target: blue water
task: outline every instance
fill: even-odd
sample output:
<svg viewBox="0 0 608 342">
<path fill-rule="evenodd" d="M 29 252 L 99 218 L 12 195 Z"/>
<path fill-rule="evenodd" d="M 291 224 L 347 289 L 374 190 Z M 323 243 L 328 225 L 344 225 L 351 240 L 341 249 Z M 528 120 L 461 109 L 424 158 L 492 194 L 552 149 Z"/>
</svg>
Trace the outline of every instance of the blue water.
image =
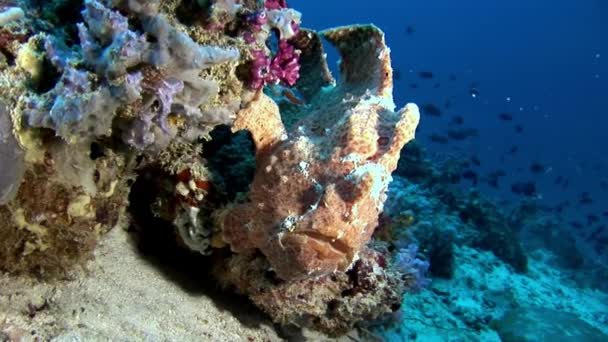
<svg viewBox="0 0 608 342">
<path fill-rule="evenodd" d="M 387 43 L 391 47 L 393 66 L 399 76 L 395 81 L 394 96 L 398 108 L 406 103 L 433 104 L 441 110 L 441 117 L 423 114 L 416 138 L 437 160 L 453 157 L 469 160 L 473 156 L 481 162 L 471 169 L 481 177 L 492 171 L 501 170 L 506 173 L 497 190 L 481 180 L 477 186 L 486 197 L 494 199 L 509 209 L 528 200 L 546 209 L 546 215 L 559 223 L 556 232 L 575 238 L 579 250 L 585 257 L 606 267 L 608 258 L 608 176 L 608 1 L 598 0 L 568 1 L 564 0 L 458 1 L 451 0 L 319 1 L 292 0 L 288 4 L 303 13 L 303 26 L 320 29 L 355 23 L 373 23 L 385 31 Z M 460 141 L 451 140 L 446 144 L 439 144 L 428 139 L 431 134 L 445 135 L 446 130 L 455 126 L 449 122 L 457 115 L 464 119 L 463 127 L 478 129 L 479 136 Z M 514 195 L 510 185 L 517 182 L 534 182 L 537 192 L 531 196 Z M 432 80 L 419 77 L 420 71 L 433 72 Z M 510 113 L 512 121 L 500 120 L 499 113 Z M 530 172 L 532 163 L 542 165 L 541 172 Z M 569 202 L 562 212 L 555 211 L 556 204 Z M 414 340 L 397 332 L 390 337 L 400 336 L 398 340 Z M 405 319 L 401 323 L 404 328 L 416 322 Z M 599 222 L 589 222 L 589 215 L 599 216 Z M 576 231 L 572 222 L 582 224 L 583 228 Z M 329 56 L 336 62 L 335 52 L 330 49 Z M 587 239 L 594 232 L 599 232 L 594 239 Z M 581 204 L 582 196 L 592 199 Z M 515 146 L 519 149 L 514 153 L 507 153 Z M 472 86 L 479 92 L 472 97 Z M 472 184 L 463 180 L 463 188 Z M 420 341 L 431 338 L 418 335 Z M 523 128 L 520 133 L 515 130 L 518 125 Z"/>
<path fill-rule="evenodd" d="M 564 221 L 585 221 L 588 214 L 602 215 L 608 208 L 608 190 L 601 188 L 600 181 L 608 178 L 608 100 L 608 2 L 599 0 L 565 1 L 547 1 L 417 0 L 407 1 L 389 0 L 374 2 L 360 0 L 346 1 L 314 1 L 292 0 L 289 4 L 303 13 L 303 26 L 319 29 L 354 23 L 373 23 L 382 28 L 391 49 L 394 69 L 399 71 L 401 78 L 395 81 L 394 100 L 399 107 L 407 102 L 431 103 L 442 109 L 442 117 L 423 116 L 417 137 L 430 152 L 468 157 L 477 156 L 482 165 L 475 169 L 480 175 L 500 168 L 508 174 L 497 191 L 481 183 L 480 188 L 497 199 L 518 200 L 510 191 L 510 184 L 519 181 L 534 181 L 537 186 L 536 202 L 550 207 L 568 199 L 573 205 L 563 215 Z M 479 129 L 479 137 L 443 145 L 428 141 L 428 134 L 444 132 L 455 114 L 464 117 L 464 126 Z M 540 162 L 546 170 L 538 174 L 530 173 L 529 168 L 532 162 Z M 577 204 L 582 192 L 588 192 L 593 200 L 591 204 L 581 205 Z M 498 113 L 511 112 L 514 121 L 508 122 L 498 119 Z M 559 175 L 569 180 L 567 188 L 553 183 Z M 434 79 L 418 78 L 418 71 L 432 71 Z M 471 97 L 470 88 L 474 82 L 480 96 Z M 514 155 L 505 153 L 515 144 L 519 149 Z M 518 134 L 514 128 L 519 123 L 524 131 Z M 407 34 L 408 25 L 414 29 L 414 33 Z M 445 110 L 444 104 L 449 100 L 451 107 Z M 419 86 L 413 90 L 411 83 Z M 606 224 L 606 216 L 600 224 Z"/>
<path fill-rule="evenodd" d="M 509 338 L 509 329 L 520 329 L 515 320 L 503 319 L 511 314 L 525 319 L 533 331 L 545 322 L 555 336 L 575 325 L 585 331 L 578 336 L 605 336 L 608 331 L 608 118 L 608 0 L 395 0 L 375 1 L 353 0 L 287 0 L 290 6 L 303 14 L 302 26 L 318 30 L 344 25 L 373 23 L 385 32 L 394 70 L 394 100 L 399 108 L 412 101 L 420 105 L 422 116 L 415 140 L 432 162 L 421 163 L 418 179 L 403 170 L 397 170 L 386 201 L 377 240 L 379 257 L 373 261 L 387 273 L 396 267 L 405 286 L 401 311 L 357 326 L 363 341 L 375 335 L 390 341 L 523 341 Z M 139 202 L 137 191 L 132 191 L 130 210 L 148 213 L 164 210 L 161 196 L 169 196 L 165 203 L 182 203 L 191 225 L 197 225 L 192 201 L 211 212 L 198 197 L 175 197 L 182 192 L 171 192 L 170 184 L 190 181 L 192 193 L 214 189 L 210 180 L 197 180 L 189 166 L 161 187 L 163 191 Z M 361 298 L 362 307 L 388 300 L 391 311 L 396 309 L 394 297 L 382 292 L 358 292 L 368 287 L 384 291 L 388 276 L 374 278 L 378 267 L 354 267 L 348 281 L 358 291 L 345 291 L 335 297 Z M 452 158 L 469 162 L 458 185 L 427 175 L 445 166 L 440 161 Z M 233 138 L 219 138 L 216 146 L 204 145 L 207 160 L 225 158 L 222 143 L 231 151 Z M 327 308 L 314 313 L 331 319 L 338 301 L 320 298 L 315 304 Z M 541 214 L 522 214 L 523 218 L 508 213 L 526 203 L 533 203 Z M 479 133 L 465 139 L 449 138 L 447 132 L 456 128 L 470 129 Z M 535 192 L 519 194 L 512 185 L 523 182 L 535 185 Z M 88 85 L 94 75 L 70 57 L 84 77 L 78 78 Z M 241 160 L 254 160 L 248 153 L 238 160 L 238 170 L 217 179 L 241 177 Z M 149 72 L 159 88 L 176 84 L 163 81 L 163 72 Z M 337 71 L 338 56 L 335 49 L 326 46 L 332 70 Z M 244 293 L 264 292 L 255 282 L 243 285 Z M 487 177 L 497 170 L 505 174 L 494 187 Z M 50 96 L 72 95 L 63 82 Z M 178 213 L 164 213 L 166 222 L 180 223 Z M 218 234 L 202 226 L 201 241 Z M 525 341 L 561 341 L 565 340 L 538 336 Z M 147 91 L 146 96 L 161 97 L 161 90 Z M 10 135 L 13 127 L 9 118 L 4 130 Z M 236 187 L 247 189 L 248 176 Z M 290 300 L 276 297 L 277 307 Z M 433 114 L 427 109 L 431 104 L 441 112 Z M 128 27 L 134 31 L 146 17 Z M 185 225 L 176 231 L 188 230 L 188 237 L 194 233 Z M 474 173 L 479 182 L 463 177 Z M 157 118 L 166 123 L 168 112 Z M 431 136 L 447 137 L 441 143 Z M 215 200 L 215 196 L 204 197 L 206 202 Z M 273 274 L 265 268 L 264 278 Z M 248 282 L 246 278 L 226 281 Z M 577 342 L 598 340 L 580 338 Z M 159 38 L 148 32 L 152 41 Z M 236 148 L 229 153 L 244 153 Z M 181 87 L 189 82 L 179 79 Z M 35 93 L 31 98 L 42 102 Z M 30 2 L 41 6 L 44 1 Z M 232 160 L 225 168 L 233 168 Z"/>
</svg>

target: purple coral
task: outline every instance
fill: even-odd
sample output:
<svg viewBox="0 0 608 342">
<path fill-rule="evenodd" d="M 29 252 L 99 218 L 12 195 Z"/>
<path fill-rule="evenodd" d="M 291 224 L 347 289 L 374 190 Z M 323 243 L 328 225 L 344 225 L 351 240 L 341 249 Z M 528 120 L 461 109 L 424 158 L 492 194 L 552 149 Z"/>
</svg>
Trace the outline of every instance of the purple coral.
<svg viewBox="0 0 608 342">
<path fill-rule="evenodd" d="M 157 90 L 157 97 L 160 103 L 160 108 L 158 113 L 157 118 L 159 125 L 165 134 L 169 134 L 170 132 L 167 122 L 167 118 L 171 110 L 171 106 L 173 102 L 173 97 L 184 89 L 184 85 L 183 81 L 176 79 L 169 79 L 160 81 L 160 85 Z"/>
<path fill-rule="evenodd" d="M 138 149 L 143 149 L 155 142 L 154 125 L 155 122 L 166 135 L 172 135 L 168 124 L 167 119 L 172 110 L 175 96 L 184 90 L 184 82 L 174 78 L 160 80 L 157 84 L 153 94 L 149 94 L 149 105 L 140 112 L 137 119 L 133 122 L 130 128 L 123 135 L 123 140 L 130 145 Z M 141 74 L 135 74 L 130 76 L 130 82 L 134 82 L 134 86 L 141 86 Z M 153 109 L 154 100 L 158 100 L 158 110 Z"/>
<path fill-rule="evenodd" d="M 410 244 L 407 248 L 401 249 L 399 251 L 395 256 L 394 263 L 398 271 L 407 275 L 410 277 L 411 281 L 408 285 L 411 292 L 418 292 L 429 285 L 430 281 L 427 277 L 428 270 L 430 265 L 427 261 L 417 258 L 418 246 L 414 244 Z"/>
<path fill-rule="evenodd" d="M 294 47 L 285 40 L 281 40 L 279 44 L 279 49 L 272 61 L 270 65 L 270 74 L 274 76 L 277 79 L 269 81 L 269 83 L 277 83 L 281 81 L 289 86 L 293 86 L 299 78 L 299 72 L 300 68 L 299 61 L 299 53 L 297 53 Z"/>
<path fill-rule="evenodd" d="M 261 31 L 262 27 L 268 22 L 268 18 L 266 12 L 267 11 L 261 10 L 260 11 L 256 11 L 250 14 L 246 17 L 247 23 L 252 27 L 250 28 L 256 32 L 257 32 Z"/>
<path fill-rule="evenodd" d="M 93 1 L 85 1 L 85 8 L 82 12 L 83 17 L 89 27 L 90 30 L 95 33 L 96 38 L 100 39 L 102 44 L 105 45 L 109 44 L 114 39 L 128 30 L 128 22 L 127 18 L 117 12 L 110 10 L 98 1 L 93 0 Z"/>
<path fill-rule="evenodd" d="M 69 62 L 77 58 L 75 53 L 69 49 L 62 43 L 53 37 L 51 35 L 45 39 L 44 43 L 44 47 L 47 57 L 50 61 L 52 65 L 60 71 L 64 71 Z"/>
<path fill-rule="evenodd" d="M 128 144 L 138 149 L 143 149 L 149 145 L 153 144 L 155 140 L 155 136 L 153 130 L 153 123 L 154 113 L 149 110 L 144 112 L 140 113 L 139 117 L 133 122 L 128 130 L 123 133 L 123 140 Z"/>
<path fill-rule="evenodd" d="M 146 49 L 146 42 L 144 36 L 129 30 L 127 18 L 118 12 L 110 10 L 98 1 L 86 1 L 82 14 L 86 24 L 82 23 L 77 24 L 81 48 L 86 61 L 90 65 L 96 68 L 96 73 L 111 77 L 124 74 L 128 68 L 137 64 L 143 60 L 143 53 Z"/>
<path fill-rule="evenodd" d="M 143 75 L 140 71 L 132 73 L 126 75 L 126 81 L 124 84 L 124 97 L 127 103 L 132 103 L 141 97 L 142 91 L 142 87 Z"/>
<path fill-rule="evenodd" d="M 63 124 L 69 126 L 81 120 L 87 111 L 89 104 L 90 98 L 83 95 L 91 92 L 92 85 L 90 81 L 88 72 L 68 67 L 65 70 L 60 81 L 61 89 L 61 95 L 56 97 L 54 102 L 49 112 L 50 119 L 56 124 Z"/>
<path fill-rule="evenodd" d="M 251 52 L 253 57 L 251 68 L 252 76 L 250 82 L 250 87 L 253 89 L 260 89 L 265 85 L 266 81 L 266 77 L 269 68 L 270 60 L 266 54 L 263 50 L 256 50 Z"/>
<path fill-rule="evenodd" d="M 278 50 L 274 57 L 270 60 L 262 50 L 253 51 L 252 74 L 252 78 L 249 86 L 254 89 L 258 89 L 267 84 L 272 85 L 282 83 L 288 86 L 293 86 L 299 78 L 299 72 L 300 68 L 299 59 L 299 52 L 285 40 L 280 40 Z"/>
<path fill-rule="evenodd" d="M 265 3 L 265 8 L 270 10 L 287 8 L 288 7 L 287 2 L 286 0 L 266 0 Z"/>
</svg>

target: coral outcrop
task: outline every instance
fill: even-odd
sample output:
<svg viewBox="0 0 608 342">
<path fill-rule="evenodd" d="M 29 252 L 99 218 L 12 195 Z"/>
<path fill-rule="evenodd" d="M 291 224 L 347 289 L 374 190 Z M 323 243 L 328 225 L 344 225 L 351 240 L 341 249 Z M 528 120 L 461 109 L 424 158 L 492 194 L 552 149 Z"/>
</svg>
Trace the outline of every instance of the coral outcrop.
<svg viewBox="0 0 608 342">
<path fill-rule="evenodd" d="M 346 333 L 363 320 L 370 323 L 399 308 L 405 285 L 401 278 L 402 274 L 389 267 L 384 255 L 385 250 L 380 251 L 364 248 L 360 253 L 360 257 L 348 273 L 343 272 L 288 282 L 279 282 L 267 273 L 268 264 L 264 257 L 241 254 L 231 257 L 226 264 L 217 266 L 214 273 L 223 282 L 235 285 L 238 292 L 248 295 L 257 306 L 267 313 L 277 322 L 284 325 L 291 324 L 313 328 L 335 337 Z"/>
<path fill-rule="evenodd" d="M 44 276 L 65 275 L 71 267 L 79 264 L 83 266 L 91 257 L 100 235 L 118 224 L 125 208 L 126 200 L 125 180 L 123 176 L 124 170 L 121 159 L 113 156 L 83 163 L 82 158 L 88 158 L 87 153 L 79 156 L 68 156 L 73 150 L 67 151 L 60 146 L 55 146 L 49 151 L 47 150 L 41 160 L 28 166 L 16 196 L 8 205 L 0 206 L 0 219 L 3 224 L 0 230 L 0 258 L 3 268 L 10 271 L 26 271 Z M 73 167 L 75 162 L 80 167 L 87 167 L 83 171 Z"/>
<path fill-rule="evenodd" d="M 20 2 L 25 8 L 5 13 L 0 24 L 0 271 L 64 277 L 78 265 L 86 267 L 101 236 L 121 222 L 138 233 L 163 235 L 163 243 L 189 255 L 210 256 L 217 281 L 246 295 L 277 323 L 307 326 L 337 337 L 364 321 L 380 319 L 398 308 L 405 289 L 422 285 L 428 264 L 416 257 L 417 249 L 389 252 L 387 246 L 372 239 L 402 147 L 413 139 L 419 119 L 418 107 L 411 103 L 396 112 L 392 97 L 392 70 L 383 32 L 371 25 L 341 27 L 317 33 L 300 27 L 302 15 L 282 1 L 256 1 L 65 0 L 52 2 Z M 329 71 L 321 38 L 333 44 L 341 54 L 340 77 L 336 82 Z"/>
</svg>

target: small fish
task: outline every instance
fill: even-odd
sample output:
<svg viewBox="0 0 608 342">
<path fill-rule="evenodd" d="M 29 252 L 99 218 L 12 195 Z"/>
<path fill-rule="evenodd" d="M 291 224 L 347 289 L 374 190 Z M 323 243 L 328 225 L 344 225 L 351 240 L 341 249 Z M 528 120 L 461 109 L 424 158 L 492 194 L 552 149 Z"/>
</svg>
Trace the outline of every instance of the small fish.
<svg viewBox="0 0 608 342">
<path fill-rule="evenodd" d="M 601 179 L 599 183 L 601 188 L 604 190 L 608 190 L 608 180 L 604 179 Z"/>
<path fill-rule="evenodd" d="M 279 84 L 269 87 L 271 95 L 275 101 L 280 102 L 289 102 L 295 105 L 302 106 L 306 105 L 306 102 L 302 95 L 295 89 L 285 87 Z"/>
<path fill-rule="evenodd" d="M 578 230 L 585 228 L 583 227 L 585 226 L 581 223 L 576 221 L 570 221 L 569 223 L 570 225 Z"/>
<path fill-rule="evenodd" d="M 606 227 L 605 225 L 600 225 L 588 236 L 586 240 L 589 241 L 597 239 L 599 236 L 600 235 L 602 234 Z"/>
<path fill-rule="evenodd" d="M 536 186 L 534 182 L 517 182 L 512 184 L 511 189 L 512 192 L 519 195 L 523 195 L 525 196 L 532 197 L 537 195 Z"/>
<path fill-rule="evenodd" d="M 411 83 L 410 86 L 410 88 L 415 89 L 419 88 L 418 87 L 418 84 L 416 83 Z"/>
<path fill-rule="evenodd" d="M 566 178 L 565 180 L 562 184 L 562 188 L 564 189 L 568 188 L 569 182 L 568 178 L 567 180 Z"/>
<path fill-rule="evenodd" d="M 448 138 L 442 135 L 436 134 L 431 134 L 429 137 L 430 140 L 435 143 L 443 144 L 447 144 L 449 140 L 448 139 Z"/>
<path fill-rule="evenodd" d="M 588 214 L 587 217 L 587 224 L 590 225 L 591 225 L 599 221 L 599 217 L 593 214 Z"/>
<path fill-rule="evenodd" d="M 454 74 L 450 74 L 448 79 L 451 81 L 456 81 L 457 79 L 457 78 Z"/>
<path fill-rule="evenodd" d="M 452 129 L 447 131 L 447 134 L 450 139 L 461 141 L 471 137 L 475 137 L 479 135 L 478 130 L 473 128 L 463 128 L 461 129 Z"/>
<path fill-rule="evenodd" d="M 431 116 L 439 117 L 442 114 L 440 109 L 436 106 L 432 104 L 424 104 L 422 107 L 422 112 Z"/>
<path fill-rule="evenodd" d="M 475 156 L 472 156 L 471 159 L 471 161 L 474 165 L 479 166 L 481 165 L 481 163 L 479 159 Z"/>
<path fill-rule="evenodd" d="M 556 212 L 561 213 L 565 208 L 570 206 L 570 202 L 569 201 L 565 201 L 556 205 L 555 210 Z"/>
<path fill-rule="evenodd" d="M 418 71 L 418 76 L 423 79 L 432 79 L 434 78 L 434 74 L 432 72 L 428 71 L 420 71 L 419 73 Z"/>
<path fill-rule="evenodd" d="M 306 105 L 306 103 L 302 96 L 289 89 L 284 89 L 282 94 L 286 100 L 296 105 L 302 106 Z"/>
<path fill-rule="evenodd" d="M 478 182 L 478 178 L 479 178 L 477 173 L 469 169 L 470 170 L 466 170 L 462 173 L 462 177 L 471 181 L 473 186 L 476 186 Z"/>
<path fill-rule="evenodd" d="M 597 238 L 594 246 L 594 250 L 596 254 L 601 255 L 604 253 L 605 249 L 608 244 L 608 238 Z"/>
<path fill-rule="evenodd" d="M 499 183 L 500 177 L 502 177 L 506 175 L 506 173 L 502 170 L 497 170 L 488 174 L 486 179 L 488 184 L 489 185 L 494 188 L 498 189 L 500 187 Z"/>
<path fill-rule="evenodd" d="M 563 180 L 563 176 L 559 175 L 561 176 L 557 176 L 554 180 L 554 184 L 560 184 Z"/>
<path fill-rule="evenodd" d="M 516 126 L 515 124 L 515 131 L 518 133 L 522 133 L 524 129 L 522 125 L 521 124 L 517 124 Z"/>
<path fill-rule="evenodd" d="M 433 86 L 434 89 L 436 89 L 440 88 L 441 84 L 440 86 L 440 83 L 435 83 Z"/>
<path fill-rule="evenodd" d="M 415 26 L 414 28 L 412 25 L 410 25 L 406 27 L 406 33 L 409 35 L 411 35 L 416 32 Z"/>
<path fill-rule="evenodd" d="M 454 116 L 449 123 L 449 124 L 454 125 L 460 125 L 464 124 L 464 118 L 462 116 L 458 115 L 456 116 Z"/>
<path fill-rule="evenodd" d="M 499 119 L 505 121 L 512 121 L 513 119 L 513 117 L 511 113 L 505 112 L 501 112 L 503 113 L 499 113 L 498 116 Z"/>
<path fill-rule="evenodd" d="M 530 172 L 535 173 L 533 174 L 538 174 L 542 173 L 546 171 L 546 167 L 540 163 L 538 162 L 533 162 L 530 166 L 529 168 Z"/>
<path fill-rule="evenodd" d="M 444 104 L 444 108 L 448 109 L 451 108 L 452 103 L 451 102 L 449 99 L 445 101 Z"/>
<path fill-rule="evenodd" d="M 479 97 L 480 94 L 478 90 L 476 89 L 478 88 L 470 88 L 469 92 L 471 96 L 471 97 L 475 98 Z"/>
<path fill-rule="evenodd" d="M 593 203 L 593 200 L 588 192 L 582 192 L 580 196 L 579 203 L 584 205 Z"/>
<path fill-rule="evenodd" d="M 516 145 L 514 145 L 509 149 L 508 154 L 515 154 L 519 149 L 520 148 Z"/>
<path fill-rule="evenodd" d="M 605 217 L 608 217 L 608 211 L 604 211 L 602 215 Z"/>
</svg>

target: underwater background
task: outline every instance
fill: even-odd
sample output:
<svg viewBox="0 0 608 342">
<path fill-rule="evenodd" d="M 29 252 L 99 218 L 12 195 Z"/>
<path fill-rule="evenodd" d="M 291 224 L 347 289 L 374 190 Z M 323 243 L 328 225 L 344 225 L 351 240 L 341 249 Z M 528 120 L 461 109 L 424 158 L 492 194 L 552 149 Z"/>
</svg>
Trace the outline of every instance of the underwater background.
<svg viewBox="0 0 608 342">
<path fill-rule="evenodd" d="M 482 163 L 478 170 L 481 175 L 502 168 L 507 174 L 499 191 L 479 182 L 482 190 L 506 200 L 518 200 L 510 192 L 510 184 L 519 181 L 536 182 L 538 198 L 543 205 L 552 206 L 569 199 L 573 204 L 565 212 L 569 219 L 586 221 L 585 214 L 601 214 L 607 210 L 608 143 L 606 106 L 608 87 L 606 58 L 608 23 L 605 19 L 608 4 L 603 1 L 464 1 L 382 1 L 373 5 L 368 1 L 330 1 L 321 6 L 315 1 L 295 1 L 290 2 L 306 14 L 306 24 L 316 30 L 351 23 L 374 23 L 385 32 L 396 72 L 394 94 L 396 104 L 415 102 L 420 105 L 433 104 L 442 112 L 436 115 L 426 113 L 418 129 L 418 140 L 431 152 L 452 153 L 466 158 L 476 156 Z M 444 136 L 457 115 L 463 118 L 465 127 L 478 130 L 479 136 L 442 143 L 427 140 L 433 134 Z M 576 203 L 582 192 L 588 192 L 595 201 L 582 207 Z M 536 162 L 542 164 L 544 172 L 530 173 L 529 166 Z M 554 180 L 560 176 L 570 181 L 568 186 L 555 185 Z M 509 113 L 513 120 L 505 121 L 498 116 L 502 113 Z M 432 72 L 432 78 L 420 77 L 419 72 Z M 478 96 L 471 96 L 471 88 L 480 91 Z M 518 124 L 523 128 L 522 132 L 515 131 Z M 518 147 L 517 151 L 509 153 L 514 146 Z"/>
<path fill-rule="evenodd" d="M 608 341 L 608 65 L 608 1 L 604 1 L 358 0 L 0 0 L 0 342 L 9 341 L 446 341 L 457 342 Z"/>
<path fill-rule="evenodd" d="M 608 116 L 606 111 L 608 98 L 608 65 L 605 61 L 608 48 L 608 2 L 599 0 L 573 1 L 455 1 L 445 0 L 379 1 L 329 1 L 320 6 L 319 2 L 292 0 L 292 5 L 307 13 L 306 24 L 318 29 L 355 22 L 376 24 L 385 31 L 395 71 L 394 97 L 397 105 L 413 101 L 421 106 L 422 119 L 417 131 L 416 143 L 422 145 L 429 159 L 446 169 L 446 159 L 460 164 L 461 175 L 452 181 L 467 191 L 475 189 L 510 216 L 523 206 L 535 206 L 536 215 L 552 222 L 542 224 L 517 222 L 516 231 L 526 253 L 577 280 L 573 290 L 593 288 L 606 291 L 608 255 Z M 448 323 L 454 316 L 427 305 L 409 305 L 402 308 L 406 317 L 399 328 L 392 327 L 383 336 L 389 340 L 475 340 Z M 523 324 L 523 320 L 513 324 L 513 330 L 522 329 L 519 337 L 500 335 L 503 340 L 521 341 L 569 340 L 558 312 L 564 312 L 562 297 L 544 298 L 545 305 L 559 308 L 554 312 L 545 312 Z M 553 335 L 543 335 L 543 321 L 549 321 L 565 330 Z M 476 310 L 483 311 L 483 305 L 461 303 L 466 313 L 455 310 L 460 318 Z M 428 324 L 429 316 L 438 322 L 434 333 L 429 333 Z M 595 312 L 603 318 L 596 322 L 606 328 L 606 312 Z M 548 261 L 543 253 L 556 254 L 560 262 Z M 400 193 L 400 185 L 392 183 L 392 194 Z M 467 270 L 478 279 L 483 270 Z M 601 274 L 595 281 L 588 278 L 599 269 Z M 545 280 L 558 286 L 562 278 Z M 605 302 L 606 296 L 599 296 L 590 301 Z M 542 234 L 556 236 L 539 238 L 538 229 L 544 230 Z M 602 340 L 598 337 L 579 337 L 583 340 Z M 412 309 L 433 312 L 411 314 Z M 519 284 L 507 274 L 505 281 Z M 429 187 L 446 185 L 429 181 Z M 476 281 L 477 285 L 491 282 L 485 279 Z M 338 57 L 330 52 L 330 60 L 337 61 Z M 458 282 L 447 286 L 452 292 Z M 470 268 L 484 268 L 475 262 Z M 480 340 L 494 340 L 482 334 Z M 532 281 L 533 286 L 544 287 Z"/>
</svg>

